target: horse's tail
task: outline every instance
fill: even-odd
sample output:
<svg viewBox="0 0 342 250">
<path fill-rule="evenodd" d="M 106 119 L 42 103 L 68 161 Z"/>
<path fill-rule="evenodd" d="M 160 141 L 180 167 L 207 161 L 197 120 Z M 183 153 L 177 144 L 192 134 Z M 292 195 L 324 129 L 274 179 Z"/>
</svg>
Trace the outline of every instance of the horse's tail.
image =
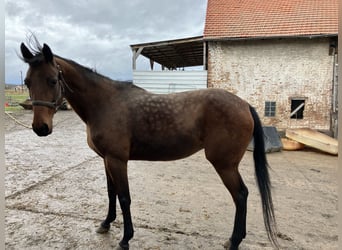
<svg viewBox="0 0 342 250">
<path fill-rule="evenodd" d="M 271 185 L 268 170 L 268 163 L 266 157 L 265 150 L 264 135 L 262 127 L 261 122 L 257 113 L 254 108 L 250 105 L 250 111 L 254 121 L 254 128 L 253 132 L 254 142 L 254 149 L 253 154 L 255 165 L 255 172 L 258 186 L 261 197 L 263 213 L 265 227 L 269 238 L 273 245 L 278 248 L 277 235 L 277 230 L 272 199 L 271 192 Z"/>
</svg>

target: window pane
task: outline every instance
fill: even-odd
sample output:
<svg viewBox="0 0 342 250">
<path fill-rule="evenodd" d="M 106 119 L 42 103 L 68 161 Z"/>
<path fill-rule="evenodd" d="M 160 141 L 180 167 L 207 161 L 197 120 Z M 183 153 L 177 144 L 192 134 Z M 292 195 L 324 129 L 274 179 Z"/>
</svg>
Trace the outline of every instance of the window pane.
<svg viewBox="0 0 342 250">
<path fill-rule="evenodd" d="M 268 101 L 266 101 L 265 104 L 265 116 L 268 117 L 273 117 L 275 116 L 276 106 L 276 102 Z"/>
<path fill-rule="evenodd" d="M 295 99 L 291 100 L 291 114 L 292 114 L 290 118 L 293 119 L 302 119 L 304 118 L 303 115 L 305 104 L 305 100 L 303 99 Z"/>
</svg>

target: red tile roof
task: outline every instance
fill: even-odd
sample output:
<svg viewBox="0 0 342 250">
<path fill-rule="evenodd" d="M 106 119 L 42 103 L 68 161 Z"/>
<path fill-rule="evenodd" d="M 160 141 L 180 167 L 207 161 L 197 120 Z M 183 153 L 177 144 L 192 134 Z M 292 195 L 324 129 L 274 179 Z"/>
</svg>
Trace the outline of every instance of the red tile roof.
<svg viewBox="0 0 342 250">
<path fill-rule="evenodd" d="M 208 0 L 205 28 L 204 31 L 204 39 L 235 38 L 272 37 L 301 36 L 332 35 L 337 35 L 338 31 L 338 0 Z"/>
</svg>

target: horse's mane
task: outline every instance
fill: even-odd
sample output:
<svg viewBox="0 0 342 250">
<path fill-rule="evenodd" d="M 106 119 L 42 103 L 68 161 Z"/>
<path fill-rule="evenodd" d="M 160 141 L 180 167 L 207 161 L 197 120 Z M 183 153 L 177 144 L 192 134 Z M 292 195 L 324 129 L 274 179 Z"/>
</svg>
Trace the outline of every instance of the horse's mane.
<svg viewBox="0 0 342 250">
<path fill-rule="evenodd" d="M 26 63 L 28 63 L 33 66 L 40 64 L 44 59 L 42 51 L 42 47 L 43 48 L 36 37 L 32 32 L 29 36 L 28 34 L 26 39 L 27 41 L 27 46 L 30 51 L 33 55 L 33 57 L 31 58 L 25 58 L 18 53 L 17 54 L 20 59 Z"/>
<path fill-rule="evenodd" d="M 97 72 L 93 69 L 82 65 L 72 60 L 61 57 L 57 55 L 54 55 L 55 57 L 65 61 L 69 64 L 71 65 L 79 71 L 82 72 L 82 75 L 96 83 L 105 80 L 108 82 L 116 85 L 116 87 L 126 88 L 127 87 L 133 87 L 141 89 L 141 88 L 127 81 L 122 81 L 114 80 Z"/>
<path fill-rule="evenodd" d="M 31 65 L 37 64 L 43 62 L 44 59 L 42 51 L 43 47 L 39 42 L 35 35 L 32 32 L 27 38 L 27 46 L 31 53 L 32 53 L 34 57 L 29 59 L 19 56 L 23 61 L 30 64 Z M 88 73 L 97 73 L 96 71 L 87 67 L 81 65 L 69 59 L 64 58 L 54 54 L 53 53 L 54 57 L 55 57 L 63 60 L 80 68 Z"/>
</svg>

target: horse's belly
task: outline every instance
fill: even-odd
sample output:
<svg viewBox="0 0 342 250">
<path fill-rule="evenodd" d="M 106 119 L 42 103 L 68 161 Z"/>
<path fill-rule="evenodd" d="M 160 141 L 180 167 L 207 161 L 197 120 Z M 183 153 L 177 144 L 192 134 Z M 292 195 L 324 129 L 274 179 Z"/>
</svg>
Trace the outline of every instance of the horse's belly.
<svg viewBox="0 0 342 250">
<path fill-rule="evenodd" d="M 135 140 L 132 143 L 130 154 L 130 160 L 142 160 L 159 161 L 163 161 L 174 160 L 184 158 L 198 151 L 203 148 L 202 142 L 192 138 L 180 137 L 177 138 L 161 140 L 154 140 L 152 139 L 148 141 Z"/>
</svg>

